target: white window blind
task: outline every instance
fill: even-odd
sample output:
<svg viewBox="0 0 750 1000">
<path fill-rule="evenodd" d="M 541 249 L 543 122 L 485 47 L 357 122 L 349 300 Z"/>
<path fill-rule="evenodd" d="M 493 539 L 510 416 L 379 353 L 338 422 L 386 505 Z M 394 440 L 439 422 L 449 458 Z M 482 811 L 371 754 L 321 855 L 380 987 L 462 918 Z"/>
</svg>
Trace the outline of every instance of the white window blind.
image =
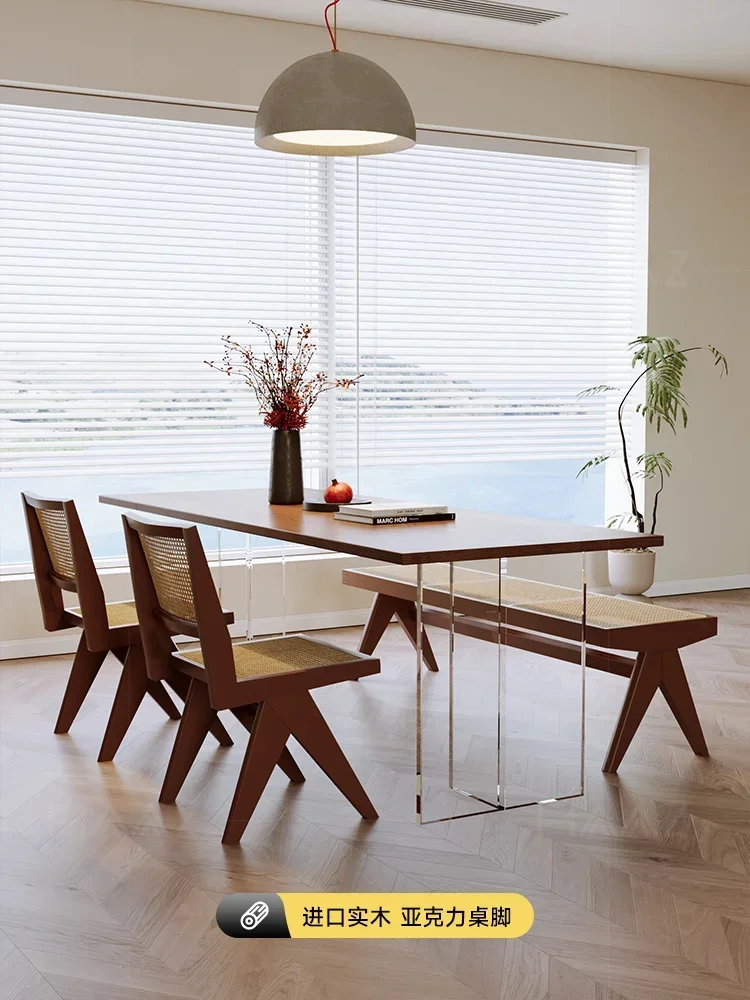
<svg viewBox="0 0 750 1000">
<path fill-rule="evenodd" d="M 613 408 L 604 398 L 579 400 L 578 391 L 596 383 L 622 384 L 629 374 L 626 345 L 640 329 L 646 253 L 640 227 L 644 198 L 634 155 L 484 137 L 432 135 L 411 152 L 358 160 L 290 157 L 258 150 L 244 116 L 237 126 L 196 121 L 110 113 L 0 104 L 0 560 L 6 569 L 28 560 L 18 494 L 21 489 L 76 498 L 98 558 L 123 556 L 120 515 L 96 502 L 100 492 L 264 486 L 270 442 L 251 393 L 203 364 L 221 356 L 221 334 L 258 344 L 250 319 L 274 326 L 310 322 L 319 346 L 319 369 L 342 375 L 365 372 L 358 389 L 322 398 L 303 437 L 307 485 L 319 485 L 330 473 L 357 482 L 364 491 L 592 522 L 604 520 L 605 488 L 602 474 L 587 486 L 574 481 L 578 465 L 613 442 Z"/>
<path fill-rule="evenodd" d="M 382 489 L 387 479 L 405 480 L 412 491 L 421 481 L 434 497 L 454 492 L 453 500 L 461 500 L 462 466 L 474 465 L 485 481 L 474 494 L 488 502 L 492 469 L 527 463 L 528 495 L 544 468 L 568 467 L 567 493 L 576 490 L 573 478 L 580 463 L 614 444 L 614 408 L 604 397 L 582 400 L 577 393 L 595 384 L 623 385 L 630 374 L 627 345 L 640 330 L 642 300 L 641 183 L 635 162 L 604 162 L 577 157 L 546 156 L 447 146 L 422 144 L 410 152 L 336 163 L 337 364 L 364 371 L 358 405 L 340 398 L 336 432 L 340 463 L 356 450 L 365 488 Z M 434 471 L 414 475 L 414 466 Z M 495 502 L 502 505 L 502 482 Z"/>
<path fill-rule="evenodd" d="M 117 514 L 96 503 L 100 492 L 256 486 L 266 483 L 271 433 L 262 425 L 253 396 L 241 384 L 207 368 L 203 361 L 221 359 L 223 333 L 253 344 L 262 340 L 248 320 L 273 326 L 309 322 L 316 331 L 321 368 L 328 367 L 326 190 L 320 161 L 259 151 L 248 128 L 98 113 L 2 105 L 0 109 L 0 465 L 3 524 L 0 553 L 5 566 L 27 559 L 18 494 L 21 488 L 77 498 L 98 556 L 122 556 L 123 540 Z M 315 486 L 328 458 L 326 413 L 315 412 L 305 433 L 305 468 Z"/>
<path fill-rule="evenodd" d="M 231 471 L 241 455 L 243 468 L 266 468 L 268 438 L 250 393 L 206 369 L 204 360 L 221 358 L 221 334 L 258 341 L 249 319 L 272 325 L 307 321 L 325 337 L 326 220 L 321 205 L 320 168 L 314 159 L 285 157 L 258 150 L 248 129 L 5 106 L 0 112 L 0 160 L 3 368 L 5 471 L 15 475 L 63 474 L 126 469 L 132 474 L 176 468 L 183 472 Z M 325 421 L 315 419 L 305 435 L 308 468 L 326 462 Z M 322 343 L 321 362 L 326 365 L 326 343 Z"/>
</svg>

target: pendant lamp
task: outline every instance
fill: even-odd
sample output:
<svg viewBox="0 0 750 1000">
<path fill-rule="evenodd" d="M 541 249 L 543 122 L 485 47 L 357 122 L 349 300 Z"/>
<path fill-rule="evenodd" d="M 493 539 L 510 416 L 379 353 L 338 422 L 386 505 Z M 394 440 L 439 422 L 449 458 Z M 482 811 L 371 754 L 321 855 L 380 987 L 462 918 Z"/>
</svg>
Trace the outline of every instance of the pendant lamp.
<svg viewBox="0 0 750 1000">
<path fill-rule="evenodd" d="M 405 150 L 416 144 L 416 128 L 413 112 L 406 96 L 394 78 L 374 62 L 354 54 L 338 50 L 335 17 L 338 0 L 333 0 L 325 10 L 325 20 L 333 50 L 303 58 L 282 72 L 271 85 L 262 100 L 256 118 L 255 141 L 261 148 L 293 154 L 332 156 L 370 155 Z M 334 27 L 329 24 L 328 13 L 332 7 L 334 12 Z"/>
</svg>

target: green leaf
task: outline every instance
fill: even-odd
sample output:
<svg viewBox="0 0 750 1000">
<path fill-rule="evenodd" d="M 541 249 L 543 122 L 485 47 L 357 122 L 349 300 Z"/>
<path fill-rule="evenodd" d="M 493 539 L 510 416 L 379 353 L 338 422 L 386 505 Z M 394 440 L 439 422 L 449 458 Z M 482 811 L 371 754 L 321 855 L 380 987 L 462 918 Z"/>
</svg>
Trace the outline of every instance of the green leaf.
<svg viewBox="0 0 750 1000">
<path fill-rule="evenodd" d="M 597 385 L 583 390 L 577 394 L 577 398 L 581 398 L 596 395 L 601 393 L 618 391 L 617 387 L 605 385 Z"/>
<path fill-rule="evenodd" d="M 640 470 L 633 472 L 628 452 L 623 422 L 624 407 L 633 391 L 643 378 L 645 387 L 644 400 L 635 404 L 635 410 L 660 432 L 663 425 L 676 432 L 679 426 L 688 427 L 688 404 L 682 389 L 682 382 L 690 352 L 709 350 L 721 375 L 728 373 L 728 365 L 724 354 L 712 345 L 683 348 L 677 338 L 643 335 L 631 340 L 632 368 L 643 368 L 622 396 L 617 411 L 619 430 L 621 435 L 626 478 L 631 495 L 632 507 L 631 514 L 621 516 L 610 523 L 634 521 L 639 530 L 645 530 L 642 515 L 637 510 L 633 479 L 659 477 L 660 482 L 654 498 L 653 521 L 655 525 L 659 495 L 664 487 L 664 479 L 672 474 L 672 463 L 663 452 L 642 454 L 637 460 Z M 617 453 L 611 453 L 593 458 L 581 468 L 576 477 L 581 477 Z M 578 394 L 584 396 L 612 390 L 610 386 L 597 386 Z"/>
<path fill-rule="evenodd" d="M 723 353 L 709 343 L 708 348 L 714 358 L 714 365 L 720 367 L 720 377 L 728 373 L 728 363 L 726 358 Z"/>
<path fill-rule="evenodd" d="M 637 460 L 638 464 L 643 466 L 643 470 L 639 475 L 643 478 L 652 478 L 660 473 L 666 477 L 671 475 L 673 466 L 671 460 L 662 452 L 655 453 L 645 453 L 638 456 Z"/>
<path fill-rule="evenodd" d="M 630 346 L 634 348 L 633 366 L 641 364 L 647 369 L 644 401 L 635 408 L 651 424 L 655 424 L 658 432 L 665 425 L 675 432 L 679 421 L 686 427 L 688 417 L 687 402 L 682 391 L 682 380 L 687 364 L 687 357 L 680 347 L 680 341 L 675 338 L 662 338 L 643 336 L 633 341 Z"/>
<path fill-rule="evenodd" d="M 611 456 L 610 454 L 604 454 L 595 457 L 588 461 L 578 472 L 576 478 L 586 478 L 587 474 L 593 469 L 605 463 Z"/>
<path fill-rule="evenodd" d="M 606 527 L 611 528 L 622 528 L 628 525 L 632 526 L 635 519 L 633 515 L 629 513 L 622 513 L 612 517 L 607 520 Z"/>
</svg>

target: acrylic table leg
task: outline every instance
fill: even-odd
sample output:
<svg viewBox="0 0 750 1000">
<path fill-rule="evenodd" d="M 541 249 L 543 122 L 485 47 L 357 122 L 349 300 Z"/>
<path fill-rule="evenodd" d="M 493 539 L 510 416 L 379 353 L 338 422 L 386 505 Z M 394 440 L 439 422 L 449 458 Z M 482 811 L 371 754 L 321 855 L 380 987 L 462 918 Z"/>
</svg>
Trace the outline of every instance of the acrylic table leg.
<svg viewBox="0 0 750 1000">
<path fill-rule="evenodd" d="M 217 591 L 220 603 L 222 603 L 223 595 L 223 540 L 222 533 L 223 529 L 220 526 L 217 530 L 217 562 L 216 577 Z"/>
<path fill-rule="evenodd" d="M 448 637 L 449 647 L 448 667 L 449 673 L 449 716 L 448 720 L 449 736 L 448 781 L 451 789 L 455 788 L 454 771 L 454 756 L 455 752 L 454 735 L 454 714 L 455 708 L 454 704 L 455 692 L 454 679 L 455 633 L 455 575 L 454 564 L 452 561 L 449 565 L 449 633 Z"/>
<path fill-rule="evenodd" d="M 506 617 L 503 612 L 503 579 L 506 568 L 506 561 L 501 558 L 498 562 L 497 570 L 498 576 L 498 598 L 497 621 L 498 632 L 497 655 L 497 755 L 496 766 L 497 788 L 497 804 L 504 809 L 507 805 L 507 754 L 503 745 L 505 737 L 505 720 L 503 715 L 507 701 L 506 680 L 506 664 L 505 655 L 506 649 L 504 625 Z"/>
<path fill-rule="evenodd" d="M 420 824 L 423 820 L 422 799 L 422 667 L 422 635 L 423 625 L 422 621 L 423 609 L 423 568 L 421 564 L 416 567 L 416 710 L 416 809 Z"/>
<path fill-rule="evenodd" d="M 253 536 L 249 534 L 246 537 L 246 551 L 245 555 L 246 569 L 246 637 L 249 642 L 254 637 L 252 600 L 253 584 Z"/>
</svg>

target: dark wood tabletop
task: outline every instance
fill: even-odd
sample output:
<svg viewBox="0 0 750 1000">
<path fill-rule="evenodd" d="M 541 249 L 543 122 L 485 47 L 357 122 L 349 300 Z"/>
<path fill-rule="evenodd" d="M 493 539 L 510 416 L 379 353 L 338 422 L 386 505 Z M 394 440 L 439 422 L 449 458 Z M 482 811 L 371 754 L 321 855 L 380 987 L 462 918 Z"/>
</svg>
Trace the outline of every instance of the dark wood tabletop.
<svg viewBox="0 0 750 1000">
<path fill-rule="evenodd" d="M 455 521 L 373 526 L 335 520 L 332 513 L 306 511 L 300 506 L 270 506 L 264 489 L 248 489 L 111 495 L 100 496 L 100 502 L 129 509 L 301 544 L 401 565 L 647 547 L 663 545 L 663 537 L 539 519 L 521 518 L 459 509 Z"/>
</svg>

